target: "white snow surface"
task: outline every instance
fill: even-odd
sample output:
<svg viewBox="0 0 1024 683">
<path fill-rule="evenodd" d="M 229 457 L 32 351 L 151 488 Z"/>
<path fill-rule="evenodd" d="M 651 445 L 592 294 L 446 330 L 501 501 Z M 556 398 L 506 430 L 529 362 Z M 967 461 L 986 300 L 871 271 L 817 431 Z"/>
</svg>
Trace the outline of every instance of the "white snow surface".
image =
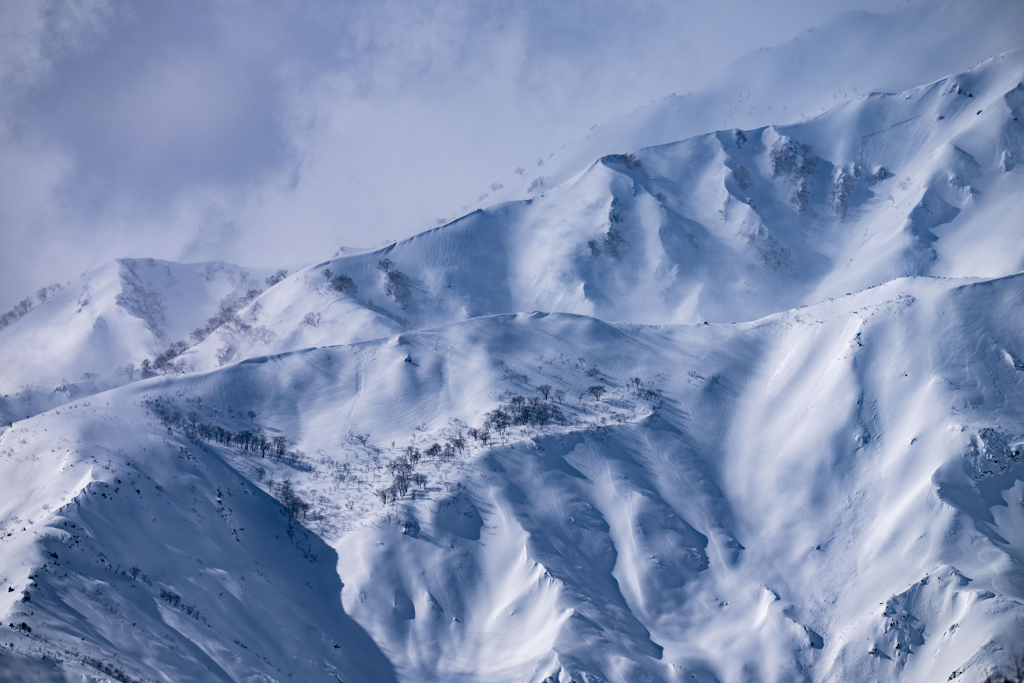
<svg viewBox="0 0 1024 683">
<path fill-rule="evenodd" d="M 262 268 L 248 269 L 221 262 L 182 264 L 152 259 L 132 259 L 124 258 L 63 284 L 63 289 L 36 305 L 23 317 L 0 331 L 0 357 L 18 360 L 6 363 L 0 377 L 0 422 L 7 423 L 125 383 L 128 379 L 115 373 L 117 367 L 155 357 L 175 341 L 189 339 L 190 332 L 214 315 L 221 306 L 244 296 L 249 289 L 262 289 L 274 269 Z"/>
<path fill-rule="evenodd" d="M 198 369 L 217 367 L 216 349 L 228 349 L 228 360 L 359 339 L 494 314 L 534 310 L 572 312 L 608 320 L 656 324 L 750 320 L 911 275 L 996 277 L 1024 270 L 1019 217 L 1024 209 L 1024 186 L 1018 160 L 1024 157 L 1024 54 L 1017 52 L 993 58 L 966 72 L 901 93 L 866 95 L 805 123 L 749 130 L 721 131 L 624 155 L 607 155 L 561 185 L 532 200 L 500 204 L 375 252 L 345 256 L 311 266 L 270 290 L 242 318 L 254 328 L 263 324 L 277 334 L 267 342 L 248 333 L 213 336 L 187 356 Z M 351 278 L 358 291 L 342 293 L 329 286 L 322 269 Z M 389 277 L 377 265 L 388 258 L 405 280 L 391 296 L 386 293 Z M 301 325 L 303 315 L 322 312 L 322 326 Z"/>
<path fill-rule="evenodd" d="M 38 681 L 319 681 L 486 682 L 981 681 L 1024 643 L 1024 238 L 1024 121 L 1024 55 L 1009 52 L 956 75 L 904 92 L 866 95 L 803 123 L 713 133 L 604 158 L 533 200 L 501 204 L 375 252 L 342 256 L 300 270 L 248 301 L 231 321 L 181 355 L 173 372 L 106 388 L 97 385 L 41 407 L 4 403 L 13 424 L 0 434 L 0 642 L 0 675 Z M 79 281 L 0 332 L 5 390 L 154 356 L 271 274 L 222 264 L 191 266 L 137 260 L 115 264 L 86 283 Z M 495 427 L 493 410 L 531 405 L 532 423 Z M 352 281 L 334 288 L 323 270 Z"/>
<path fill-rule="evenodd" d="M 503 179 L 503 188 L 484 194 L 481 205 L 529 196 L 528 189 L 539 177 L 549 187 L 562 183 L 591 161 L 604 155 L 677 141 L 717 129 L 748 129 L 802 122 L 872 91 L 899 92 L 943 77 L 969 65 L 1021 46 L 1020 36 L 1024 31 L 1024 4 L 1002 0 L 931 0 L 882 12 L 844 12 L 778 46 L 758 48 L 717 74 L 709 74 L 705 84 L 643 105 L 608 122 L 596 121 L 587 134 L 550 152 L 548 156 L 526 164 L 521 173 Z"/>
</svg>

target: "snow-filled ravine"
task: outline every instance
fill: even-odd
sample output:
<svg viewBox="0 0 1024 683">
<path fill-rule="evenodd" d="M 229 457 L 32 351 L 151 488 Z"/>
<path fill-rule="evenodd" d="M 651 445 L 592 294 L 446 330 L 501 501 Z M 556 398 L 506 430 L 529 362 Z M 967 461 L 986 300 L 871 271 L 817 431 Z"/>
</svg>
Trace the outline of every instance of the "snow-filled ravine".
<svg viewBox="0 0 1024 683">
<path fill-rule="evenodd" d="M 1024 166 L 1024 54 L 1011 53 L 906 93 L 868 95 L 801 124 L 714 133 L 602 159 L 533 199 L 497 205 L 378 251 L 344 255 L 294 271 L 126 259 L 54 291 L 0 329 L 3 426 L 0 435 L 0 679 L 43 681 L 305 681 L 498 682 L 981 681 L 1024 645 Z"/>
</svg>

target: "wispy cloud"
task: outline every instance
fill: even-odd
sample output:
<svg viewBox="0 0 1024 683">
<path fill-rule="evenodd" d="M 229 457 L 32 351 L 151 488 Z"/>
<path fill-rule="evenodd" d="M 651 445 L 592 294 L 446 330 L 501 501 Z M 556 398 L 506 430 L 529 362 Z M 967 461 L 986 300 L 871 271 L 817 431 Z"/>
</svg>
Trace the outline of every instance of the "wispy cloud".
<svg viewBox="0 0 1024 683">
<path fill-rule="evenodd" d="M 0 304 L 8 304 L 39 285 L 76 276 L 82 270 L 123 254 L 194 260 L 223 259 L 265 265 L 316 259 L 344 244 L 369 245 L 415 233 L 459 212 L 494 182 L 506 182 L 516 166 L 535 163 L 593 125 L 659 96 L 698 87 L 751 48 L 777 44 L 833 15 L 839 7 L 816 0 L 790 0 L 784 3 L 667 1 L 546 2 L 370 1 L 287 3 L 241 0 L 128 3 L 120 0 L 13 1 L 0 6 Z M 859 0 L 841 8 L 888 9 L 890 2 Z"/>
</svg>

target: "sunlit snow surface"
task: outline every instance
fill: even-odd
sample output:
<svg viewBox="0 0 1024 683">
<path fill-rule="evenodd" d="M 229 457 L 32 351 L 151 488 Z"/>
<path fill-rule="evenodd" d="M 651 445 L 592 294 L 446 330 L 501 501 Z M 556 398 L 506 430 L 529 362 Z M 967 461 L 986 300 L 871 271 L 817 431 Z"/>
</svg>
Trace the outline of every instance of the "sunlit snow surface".
<svg viewBox="0 0 1024 683">
<path fill-rule="evenodd" d="M 908 93 L 868 95 L 803 124 L 713 134 L 599 160 L 575 177 L 527 202 L 501 204 L 374 253 L 336 256 L 267 287 L 270 271 L 246 273 L 264 291 L 237 310 L 237 320 L 181 354 L 176 372 L 131 383 L 113 368 L 154 355 L 251 289 L 238 268 L 224 265 L 204 281 L 201 266 L 132 262 L 149 270 L 133 279 L 124 262 L 95 277 L 82 304 L 82 280 L 0 332 L 5 358 L 23 358 L 4 407 L 16 422 L 0 435 L 0 606 L 4 627 L 0 671 L 34 668 L 36 680 L 441 681 L 978 681 L 1024 641 L 1024 415 L 1024 275 L 1024 180 L 1024 57 L 1014 52 Z M 497 406 L 540 396 L 561 418 L 492 432 L 487 443 L 469 436 Z M 380 502 L 406 449 L 456 443 L 462 447 L 415 462 L 413 485 L 396 501 Z M 35 353 L 75 377 L 102 364 L 77 394 L 45 387 Z M 195 434 L 282 436 L 281 451 L 262 453 Z M 137 279 L 165 309 L 163 319 L 126 298 Z M 43 387 L 26 398 L 13 393 L 35 376 Z M 163 268 L 190 289 L 158 286 Z M 65 351 L 49 346 L 73 323 Z"/>
</svg>

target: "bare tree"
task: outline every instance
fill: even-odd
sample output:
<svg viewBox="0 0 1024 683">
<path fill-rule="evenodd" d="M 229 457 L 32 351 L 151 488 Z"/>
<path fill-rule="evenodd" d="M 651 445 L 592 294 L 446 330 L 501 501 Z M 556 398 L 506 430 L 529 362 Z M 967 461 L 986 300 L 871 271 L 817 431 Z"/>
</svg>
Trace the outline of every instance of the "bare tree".
<svg viewBox="0 0 1024 683">
<path fill-rule="evenodd" d="M 480 429 L 474 428 L 470 428 L 468 431 L 469 436 L 474 439 L 481 442 L 485 446 L 487 445 L 490 439 L 490 432 L 485 428 Z"/>
<path fill-rule="evenodd" d="M 545 400 L 548 400 L 552 390 L 552 386 L 548 384 L 543 384 L 538 387 L 538 391 L 542 394 Z"/>
<path fill-rule="evenodd" d="M 64 286 L 59 283 L 55 283 L 55 284 L 40 288 L 36 293 L 36 295 L 40 303 L 43 303 L 55 294 L 63 290 Z"/>
<path fill-rule="evenodd" d="M 27 313 L 33 306 L 31 298 L 26 298 L 16 304 L 12 310 L 0 315 L 0 329 L 4 328 L 19 319 Z"/>
<path fill-rule="evenodd" d="M 320 312 L 310 312 L 305 315 L 302 321 L 303 324 L 316 328 L 320 323 L 322 318 Z"/>
<path fill-rule="evenodd" d="M 284 269 L 279 269 L 271 276 L 267 277 L 265 281 L 268 287 L 274 286 L 285 279 L 288 274 L 288 270 Z"/>
<path fill-rule="evenodd" d="M 320 271 L 321 276 L 322 274 L 328 282 L 330 281 L 333 273 L 332 272 L 329 268 L 325 268 Z"/>
<path fill-rule="evenodd" d="M 602 396 L 608 388 L 603 385 L 593 385 L 587 388 L 587 392 L 594 396 L 595 400 L 599 402 Z"/>
<path fill-rule="evenodd" d="M 395 263 L 390 259 L 385 257 L 377 261 L 376 267 L 385 275 L 384 290 L 386 295 L 392 297 L 401 308 L 405 308 L 409 301 L 411 294 L 411 280 L 408 276 L 397 269 Z"/>
<path fill-rule="evenodd" d="M 358 287 L 353 279 L 343 274 L 339 274 L 330 280 L 331 286 L 336 290 L 342 293 L 346 293 L 354 295 L 358 292 Z"/>
<path fill-rule="evenodd" d="M 122 366 L 120 366 L 115 370 L 115 374 L 128 377 L 129 382 L 133 380 L 137 370 L 136 366 L 132 361 Z"/>
</svg>

